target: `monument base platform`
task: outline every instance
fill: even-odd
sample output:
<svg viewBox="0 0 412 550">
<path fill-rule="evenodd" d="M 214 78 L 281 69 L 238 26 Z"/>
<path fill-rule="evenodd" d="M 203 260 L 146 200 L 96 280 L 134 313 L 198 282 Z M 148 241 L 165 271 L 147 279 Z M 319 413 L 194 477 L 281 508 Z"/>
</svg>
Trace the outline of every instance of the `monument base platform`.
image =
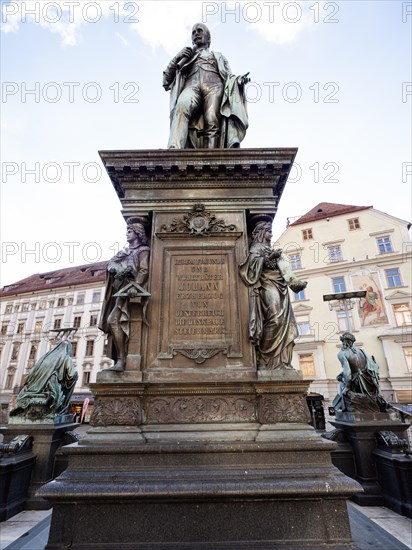
<svg viewBox="0 0 412 550">
<path fill-rule="evenodd" d="M 286 547 L 291 548 L 353 548 L 345 500 L 360 489 L 359 484 L 340 473 L 331 463 L 330 452 L 336 445 L 321 438 L 306 424 L 279 426 L 256 426 L 256 441 L 219 442 L 161 441 L 157 443 L 131 444 L 102 444 L 102 435 L 90 430 L 85 440 L 64 449 L 69 455 L 69 468 L 52 483 L 43 487 L 39 493 L 53 504 L 53 518 L 47 550 L 78 549 L 176 549 L 225 549 Z M 259 442 L 259 436 L 269 433 L 271 441 Z M 92 444 L 96 436 L 98 444 Z"/>
</svg>

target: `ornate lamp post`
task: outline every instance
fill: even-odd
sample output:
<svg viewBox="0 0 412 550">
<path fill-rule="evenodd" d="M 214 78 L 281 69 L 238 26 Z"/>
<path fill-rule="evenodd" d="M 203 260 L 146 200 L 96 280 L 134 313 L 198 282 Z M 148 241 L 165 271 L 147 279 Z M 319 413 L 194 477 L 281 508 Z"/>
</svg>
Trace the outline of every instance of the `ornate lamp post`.
<svg viewBox="0 0 412 550">
<path fill-rule="evenodd" d="M 362 307 L 362 298 L 365 298 L 366 294 L 366 291 L 352 291 L 350 292 L 343 292 L 331 294 L 323 295 L 323 301 L 329 302 L 329 308 L 332 312 L 334 308 L 345 312 L 347 322 L 348 332 L 352 332 L 351 321 L 349 311 L 353 309 L 355 303 L 354 299 L 360 299 L 360 307 Z"/>
</svg>

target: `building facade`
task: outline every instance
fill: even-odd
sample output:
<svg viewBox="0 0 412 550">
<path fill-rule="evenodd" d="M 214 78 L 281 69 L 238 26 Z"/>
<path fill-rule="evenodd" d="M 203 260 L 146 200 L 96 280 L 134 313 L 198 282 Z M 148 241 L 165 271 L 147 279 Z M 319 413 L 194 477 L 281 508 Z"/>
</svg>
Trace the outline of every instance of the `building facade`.
<svg viewBox="0 0 412 550">
<path fill-rule="evenodd" d="M 285 231 L 277 240 L 275 246 L 283 249 L 298 277 L 308 281 L 307 289 L 297 294 L 292 293 L 291 298 L 299 332 L 294 352 L 294 366 L 301 369 L 305 378 L 313 380 L 310 391 L 323 397 L 326 411 L 330 405 L 339 388 L 335 377 L 342 371 L 337 355 L 341 345 L 339 338 L 342 333 L 349 330 L 356 338 L 356 345 L 373 355 L 380 368 L 380 381 L 382 392 L 389 402 L 412 403 L 412 370 L 411 269 L 412 247 L 408 231 L 411 224 L 368 206 L 358 206 L 327 203 L 321 203 L 289 225 Z M 345 310 L 342 302 L 335 300 L 328 303 L 323 300 L 324 295 L 359 290 L 366 291 L 366 298 L 353 300 Z"/>
<path fill-rule="evenodd" d="M 89 383 L 95 381 L 97 372 L 112 365 L 112 361 L 106 355 L 106 337 L 97 327 L 104 296 L 107 261 L 50 272 L 33 275 L 16 283 L 4 287 L 0 294 L 1 321 L 0 360 L 0 391 L 1 422 L 7 419 L 9 409 L 13 407 L 13 400 L 23 385 L 31 368 L 38 359 L 53 347 L 55 334 L 52 329 L 73 327 L 77 328 L 72 344 L 73 348 L 73 356 L 79 375 L 72 399 L 74 410 L 80 409 L 85 397 L 90 398 Z"/>
</svg>

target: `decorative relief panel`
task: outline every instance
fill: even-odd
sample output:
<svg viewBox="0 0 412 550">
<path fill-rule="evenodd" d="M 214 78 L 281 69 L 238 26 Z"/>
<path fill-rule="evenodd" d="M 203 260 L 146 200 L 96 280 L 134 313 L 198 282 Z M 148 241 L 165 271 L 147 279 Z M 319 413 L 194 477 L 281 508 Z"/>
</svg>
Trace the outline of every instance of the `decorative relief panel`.
<svg viewBox="0 0 412 550">
<path fill-rule="evenodd" d="M 274 395 L 263 395 L 260 397 L 259 410 L 259 421 L 262 423 L 279 423 L 302 422 L 306 423 L 308 420 L 308 415 L 305 397 L 301 395 L 285 394 L 278 394 Z"/>
<path fill-rule="evenodd" d="M 238 228 L 234 224 L 226 225 L 223 219 L 217 219 L 216 216 L 205 210 L 205 206 L 202 204 L 196 204 L 192 207 L 192 211 L 185 215 L 180 219 L 173 219 L 170 225 L 163 225 L 160 230 L 164 232 L 189 233 L 191 235 L 198 236 L 207 235 L 214 232 L 227 232 L 234 231 Z"/>
<path fill-rule="evenodd" d="M 102 397 L 98 397 L 94 405 L 90 421 L 91 426 L 135 426 L 141 424 L 141 415 L 140 398 L 123 397 L 110 397 L 106 398 Z"/>
<path fill-rule="evenodd" d="M 179 423 L 194 422 L 198 423 L 209 422 L 251 422 L 256 421 L 255 406 L 255 397 L 186 397 L 167 396 L 163 397 L 148 398 L 145 405 L 145 410 L 148 423 Z"/>
<path fill-rule="evenodd" d="M 173 355 L 177 355 L 179 353 L 188 358 L 193 360 L 197 364 L 203 364 L 208 359 L 216 355 L 221 352 L 226 355 L 228 349 L 173 349 Z"/>
</svg>

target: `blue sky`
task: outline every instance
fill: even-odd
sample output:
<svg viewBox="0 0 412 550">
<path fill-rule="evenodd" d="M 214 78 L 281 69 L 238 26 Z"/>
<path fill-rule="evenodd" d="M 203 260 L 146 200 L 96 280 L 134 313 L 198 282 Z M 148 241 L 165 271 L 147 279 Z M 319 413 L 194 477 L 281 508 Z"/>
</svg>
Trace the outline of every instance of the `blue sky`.
<svg viewBox="0 0 412 550">
<path fill-rule="evenodd" d="M 203 20 L 212 30 L 212 49 L 225 53 L 235 74 L 250 72 L 251 82 L 248 89 L 250 127 L 242 147 L 298 147 L 297 166 L 283 194 L 274 225 L 274 236 L 282 234 L 288 217 L 300 216 L 321 201 L 372 206 L 404 220 L 411 220 L 411 107 L 412 103 L 411 48 L 412 3 L 399 1 L 275 2 L 141 2 L 72 0 L 51 2 L 45 0 L 34 2 L 2 1 L 1 63 L 2 67 L 1 129 L 2 179 L 2 242 L 1 285 L 7 284 L 38 272 L 107 259 L 125 242 L 125 230 L 119 202 L 100 161 L 97 150 L 165 148 L 168 137 L 168 95 L 161 86 L 162 72 L 171 58 L 185 45 L 190 45 L 190 30 L 193 23 Z M 39 97 L 26 92 L 31 89 L 37 90 Z"/>
</svg>

